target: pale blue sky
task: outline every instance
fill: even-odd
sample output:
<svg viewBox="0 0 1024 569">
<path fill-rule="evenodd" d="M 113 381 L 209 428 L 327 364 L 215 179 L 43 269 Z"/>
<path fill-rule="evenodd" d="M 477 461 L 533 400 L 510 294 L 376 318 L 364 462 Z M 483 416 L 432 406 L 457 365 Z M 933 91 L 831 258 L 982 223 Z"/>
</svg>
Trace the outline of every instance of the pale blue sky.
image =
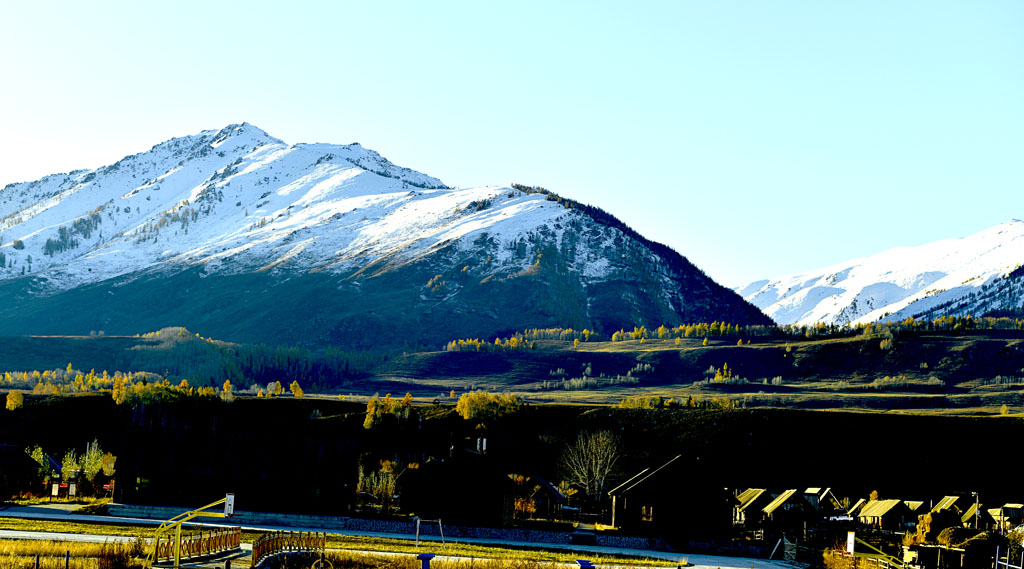
<svg viewBox="0 0 1024 569">
<path fill-rule="evenodd" d="M 669 244 L 725 285 L 810 269 L 898 246 L 962 236 L 1024 214 L 1024 2 L 714 2 L 460 2 L 87 2 L 5 3 L 0 23 L 0 184 L 109 163 L 168 138 L 248 120 L 287 142 L 360 142 L 394 161 L 461 186 L 526 182 L 608 210 L 648 237 Z"/>
</svg>

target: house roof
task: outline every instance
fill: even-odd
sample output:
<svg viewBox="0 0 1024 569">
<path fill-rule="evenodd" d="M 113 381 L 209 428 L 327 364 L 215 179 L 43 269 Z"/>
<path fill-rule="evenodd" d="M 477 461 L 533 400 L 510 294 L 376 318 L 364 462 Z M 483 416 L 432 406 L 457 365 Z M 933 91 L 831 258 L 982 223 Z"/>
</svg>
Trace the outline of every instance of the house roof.
<svg viewBox="0 0 1024 569">
<path fill-rule="evenodd" d="M 902 501 L 897 499 L 890 499 L 888 500 L 874 500 L 868 501 L 857 515 L 860 517 L 881 517 L 886 515 L 894 508 L 903 503 Z"/>
<path fill-rule="evenodd" d="M 738 505 L 737 510 L 741 512 L 745 511 L 745 509 L 756 501 L 767 490 L 756 488 L 749 488 L 737 496 Z"/>
<path fill-rule="evenodd" d="M 857 515 L 858 510 L 868 501 L 866 499 L 860 498 L 849 510 L 847 515 L 853 516 Z"/>
<path fill-rule="evenodd" d="M 663 469 L 680 459 L 682 455 L 677 455 L 654 470 L 645 469 L 622 484 L 609 491 L 607 495 L 622 495 L 631 491 L 642 484 Z"/>
<path fill-rule="evenodd" d="M 972 503 L 968 509 L 964 513 L 961 517 L 961 521 L 966 524 L 970 524 L 974 522 L 975 514 L 976 510 L 979 519 L 985 522 L 989 522 L 994 521 L 990 513 L 984 509 L 983 505 Z"/>
<path fill-rule="evenodd" d="M 534 479 L 537 484 L 537 486 L 533 494 L 535 495 L 542 490 L 554 497 L 555 502 L 560 504 L 567 502 L 567 498 L 560 488 L 554 485 L 546 479 L 538 477 Z"/>
<path fill-rule="evenodd" d="M 944 496 L 929 512 L 936 512 L 946 510 L 952 507 L 959 498 L 959 496 Z"/>
<path fill-rule="evenodd" d="M 791 489 L 783 492 L 762 509 L 767 514 L 771 514 L 780 507 L 792 498 L 793 495 L 797 493 L 798 489 Z"/>
<path fill-rule="evenodd" d="M 924 502 L 922 501 L 905 500 L 904 503 L 910 511 L 915 512 L 923 507 Z"/>
<path fill-rule="evenodd" d="M 1024 508 L 1024 504 L 1012 503 L 1007 503 L 1000 507 L 988 509 L 987 512 L 994 520 L 1002 522 L 1006 521 L 1012 517 L 1016 517 L 1020 515 L 1020 510 Z"/>
<path fill-rule="evenodd" d="M 834 510 L 842 510 L 843 508 L 841 503 L 829 487 L 823 490 L 819 497 L 819 503 L 827 503 L 831 505 Z"/>
</svg>

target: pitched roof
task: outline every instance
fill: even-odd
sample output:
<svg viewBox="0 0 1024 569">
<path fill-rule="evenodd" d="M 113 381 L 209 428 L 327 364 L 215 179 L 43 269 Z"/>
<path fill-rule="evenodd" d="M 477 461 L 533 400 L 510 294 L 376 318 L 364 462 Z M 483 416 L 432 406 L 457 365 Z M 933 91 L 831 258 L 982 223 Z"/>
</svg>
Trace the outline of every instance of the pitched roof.
<svg viewBox="0 0 1024 569">
<path fill-rule="evenodd" d="M 857 515 L 858 510 L 868 501 L 864 498 L 860 498 L 849 510 L 847 515 L 853 516 Z"/>
<path fill-rule="evenodd" d="M 680 459 L 682 455 L 677 455 L 652 471 L 649 469 L 645 469 L 622 484 L 608 492 L 608 495 L 622 495 L 634 489 L 658 473 L 658 472 Z"/>
<path fill-rule="evenodd" d="M 961 517 L 962 523 L 969 524 L 973 524 L 977 511 L 977 517 L 982 521 L 986 523 L 994 521 L 992 515 L 984 509 L 983 505 L 972 503 L 968 509 L 964 513 Z"/>
<path fill-rule="evenodd" d="M 905 500 L 904 502 L 910 511 L 915 512 L 923 506 L 924 502 L 922 501 Z"/>
<path fill-rule="evenodd" d="M 945 510 L 951 508 L 959 498 L 959 496 L 944 496 L 929 512 L 936 512 Z"/>
<path fill-rule="evenodd" d="M 788 501 L 799 490 L 793 489 L 783 492 L 762 509 L 767 514 L 772 514 L 777 509 Z"/>
<path fill-rule="evenodd" d="M 838 510 L 843 509 L 841 503 L 829 487 L 824 489 L 824 490 L 819 497 L 819 503 L 827 503 L 831 505 L 833 509 Z"/>
<path fill-rule="evenodd" d="M 860 517 L 881 517 L 889 513 L 894 508 L 902 503 L 902 501 L 897 499 L 890 499 L 888 500 L 876 500 L 868 501 L 857 515 Z"/>
<path fill-rule="evenodd" d="M 545 491 L 554 497 L 556 503 L 567 503 L 567 498 L 560 488 L 554 485 L 546 479 L 538 477 L 534 480 L 538 483 L 533 495 L 535 495 L 542 490 Z"/>
<path fill-rule="evenodd" d="M 766 491 L 765 489 L 749 488 L 737 496 L 737 500 L 739 503 L 737 510 L 742 512 L 753 503 Z"/>
</svg>

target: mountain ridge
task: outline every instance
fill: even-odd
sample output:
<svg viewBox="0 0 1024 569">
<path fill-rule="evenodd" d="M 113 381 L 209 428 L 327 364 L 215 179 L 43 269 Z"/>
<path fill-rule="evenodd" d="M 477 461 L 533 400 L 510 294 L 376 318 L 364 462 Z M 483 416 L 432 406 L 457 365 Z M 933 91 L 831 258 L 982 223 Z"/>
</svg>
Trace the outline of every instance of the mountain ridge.
<svg viewBox="0 0 1024 569">
<path fill-rule="evenodd" d="M 244 286 L 235 295 L 239 302 L 292 305 L 294 327 L 276 330 L 293 342 L 311 330 L 297 322 L 300 312 L 336 331 L 322 338 L 325 343 L 349 334 L 357 322 L 371 321 L 385 329 L 382 313 L 413 326 L 435 328 L 442 312 L 449 315 L 443 329 L 457 334 L 496 333 L 529 327 L 658 324 L 694 318 L 768 324 L 761 313 L 713 281 L 672 248 L 650 241 L 605 211 L 526 185 L 450 188 L 439 179 L 396 165 L 361 144 L 286 144 L 247 122 L 169 140 L 106 166 L 4 186 L 0 193 L 0 297 L 18 298 L 22 308 L 2 309 L 8 334 L 33 321 L 29 329 L 60 333 L 61 326 L 39 324 L 53 309 L 70 315 L 69 331 L 80 333 L 133 321 L 137 327 L 120 331 L 132 333 L 178 324 L 227 339 L 262 340 L 223 320 L 204 330 L 218 312 L 247 322 L 226 282 Z M 501 293 L 534 300 L 535 306 L 507 306 L 495 312 L 486 305 Z M 170 291 L 152 300 L 141 287 L 164 289 L 169 285 L 194 291 L 190 298 Z M 319 306 L 297 306 L 291 301 L 299 291 Z M 344 294 L 359 308 L 351 310 L 328 297 Z M 109 301 L 115 295 L 136 309 L 130 314 Z M 324 302 L 340 312 L 334 318 L 319 313 Z M 203 294 L 219 296 L 221 304 L 206 306 Z M 457 332 L 459 318 L 475 323 Z M 181 307 L 165 306 L 167 298 L 178 298 Z M 184 321 L 174 319 L 175 314 L 192 314 Z"/>
<path fill-rule="evenodd" d="M 837 324 L 851 324 L 940 315 L 939 310 L 949 315 L 984 315 L 978 312 L 1021 311 L 1021 294 L 1017 290 L 1022 277 L 1019 270 L 1024 260 L 1024 221 L 1013 219 L 962 238 L 943 239 L 917 246 L 898 247 L 873 255 L 834 264 L 823 268 L 771 279 L 762 279 L 734 289 L 744 298 L 760 308 L 779 324 L 812 324 L 818 322 Z"/>
</svg>

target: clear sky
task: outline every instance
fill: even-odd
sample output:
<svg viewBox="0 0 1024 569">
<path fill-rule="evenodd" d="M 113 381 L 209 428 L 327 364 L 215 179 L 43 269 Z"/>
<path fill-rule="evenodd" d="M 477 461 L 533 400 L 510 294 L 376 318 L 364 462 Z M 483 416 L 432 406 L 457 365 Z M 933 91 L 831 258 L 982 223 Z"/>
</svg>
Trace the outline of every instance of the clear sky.
<svg viewBox="0 0 1024 569">
<path fill-rule="evenodd" d="M 247 120 L 286 142 L 359 142 L 398 163 L 459 186 L 523 183 L 541 185 L 567 197 L 604 208 L 652 239 L 667 243 L 726 286 L 806 270 L 895 247 L 965 235 L 1024 214 L 1024 3 L 975 1 L 713 2 L 367 2 L 5 2 L 0 20 L 0 184 L 106 164 L 170 138 Z"/>
</svg>

